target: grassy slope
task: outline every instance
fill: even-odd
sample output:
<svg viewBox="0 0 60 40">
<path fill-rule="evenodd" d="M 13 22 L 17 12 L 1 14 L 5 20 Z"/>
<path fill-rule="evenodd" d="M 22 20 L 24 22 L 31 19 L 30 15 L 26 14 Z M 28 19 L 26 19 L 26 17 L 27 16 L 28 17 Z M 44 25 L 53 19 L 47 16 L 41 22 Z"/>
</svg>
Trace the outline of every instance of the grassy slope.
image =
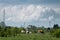
<svg viewBox="0 0 60 40">
<path fill-rule="evenodd" d="M 49 34 L 19 34 L 21 35 L 17 35 L 16 37 L 0 37 L 0 40 L 60 40 L 60 38 L 51 37 Z"/>
</svg>

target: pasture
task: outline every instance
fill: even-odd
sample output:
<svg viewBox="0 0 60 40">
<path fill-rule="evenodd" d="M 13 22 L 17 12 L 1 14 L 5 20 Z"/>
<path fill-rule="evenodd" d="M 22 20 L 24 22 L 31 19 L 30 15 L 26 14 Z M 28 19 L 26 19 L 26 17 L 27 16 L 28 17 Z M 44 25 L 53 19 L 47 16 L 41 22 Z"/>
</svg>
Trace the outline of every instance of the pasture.
<svg viewBox="0 0 60 40">
<path fill-rule="evenodd" d="M 50 35 L 46 33 L 47 34 L 20 34 L 14 37 L 0 37 L 0 40 L 60 40 L 60 38 L 53 37 Z"/>
</svg>

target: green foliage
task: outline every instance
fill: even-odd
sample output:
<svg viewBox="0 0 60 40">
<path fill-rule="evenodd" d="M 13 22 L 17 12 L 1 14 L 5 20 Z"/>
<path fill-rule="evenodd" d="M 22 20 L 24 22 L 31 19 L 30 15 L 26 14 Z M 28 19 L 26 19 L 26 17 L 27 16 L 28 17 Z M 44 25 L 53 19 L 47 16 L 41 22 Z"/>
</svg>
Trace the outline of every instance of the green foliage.
<svg viewBox="0 0 60 40">
<path fill-rule="evenodd" d="M 1 27 L 5 27 L 6 26 L 4 22 L 1 22 L 0 25 Z"/>
<path fill-rule="evenodd" d="M 60 38 L 56 38 L 51 36 L 47 33 L 48 34 L 20 34 L 15 37 L 0 37 L 0 40 L 60 40 Z"/>
<path fill-rule="evenodd" d="M 6 37 L 17 36 L 15 35 L 20 34 L 20 28 L 14 27 L 3 27 L 5 28 L 1 27 L 0 28 L 0 37 Z"/>
<path fill-rule="evenodd" d="M 29 30 L 27 31 L 31 31 L 33 33 L 37 33 L 37 27 L 34 25 L 28 25 L 27 29 Z"/>
<path fill-rule="evenodd" d="M 58 29 L 59 27 L 59 25 L 58 24 L 54 24 L 53 29 Z"/>
<path fill-rule="evenodd" d="M 60 28 L 58 24 L 54 24 L 54 25 L 50 32 L 51 32 L 51 35 L 55 37 L 60 37 Z"/>
<path fill-rule="evenodd" d="M 51 34 L 55 37 L 60 37 L 60 29 L 56 29 L 55 31 L 55 29 L 51 31 Z"/>
</svg>

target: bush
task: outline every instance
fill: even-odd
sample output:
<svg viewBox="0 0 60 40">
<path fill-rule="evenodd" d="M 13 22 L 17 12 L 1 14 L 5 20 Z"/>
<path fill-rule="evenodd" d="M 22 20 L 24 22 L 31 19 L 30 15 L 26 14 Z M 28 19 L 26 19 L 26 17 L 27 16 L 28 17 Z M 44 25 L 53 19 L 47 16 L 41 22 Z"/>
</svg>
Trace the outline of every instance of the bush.
<svg viewBox="0 0 60 40">
<path fill-rule="evenodd" d="M 51 33 L 54 37 L 60 37 L 60 29 L 55 29 L 57 30 L 52 30 Z"/>
</svg>

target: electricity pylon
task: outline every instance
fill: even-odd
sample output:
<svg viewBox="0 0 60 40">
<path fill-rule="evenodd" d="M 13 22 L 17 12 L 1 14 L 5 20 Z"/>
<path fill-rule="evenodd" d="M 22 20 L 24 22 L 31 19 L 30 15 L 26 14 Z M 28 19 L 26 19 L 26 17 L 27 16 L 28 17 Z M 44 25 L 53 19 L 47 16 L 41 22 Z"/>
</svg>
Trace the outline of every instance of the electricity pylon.
<svg viewBox="0 0 60 40">
<path fill-rule="evenodd" d="M 1 23 L 2 27 L 3 27 L 7 26 L 5 24 L 5 8 L 3 11 L 3 21 Z"/>
</svg>

